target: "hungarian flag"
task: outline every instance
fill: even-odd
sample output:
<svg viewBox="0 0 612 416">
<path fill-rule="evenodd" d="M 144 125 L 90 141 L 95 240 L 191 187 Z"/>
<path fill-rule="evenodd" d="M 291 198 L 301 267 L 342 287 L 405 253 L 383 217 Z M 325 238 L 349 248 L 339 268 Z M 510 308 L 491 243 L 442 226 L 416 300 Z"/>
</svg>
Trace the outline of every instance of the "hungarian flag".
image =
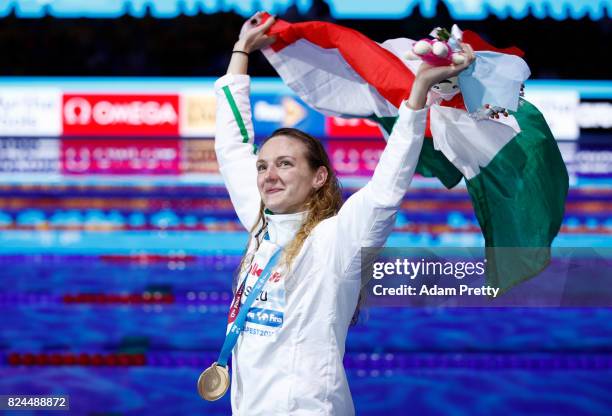
<svg viewBox="0 0 612 416">
<path fill-rule="evenodd" d="M 555 140 L 540 112 L 531 104 L 521 99 L 508 117 L 478 119 L 467 112 L 461 93 L 450 98 L 429 94 L 429 120 L 426 135 L 432 140 L 425 140 L 416 172 L 429 177 L 435 176 L 449 189 L 464 179 L 486 243 L 487 267 L 487 284 L 505 290 L 539 273 L 550 261 L 550 246 L 561 225 L 568 188 L 568 175 Z M 378 44 L 357 31 L 331 23 L 313 21 L 292 24 L 279 19 L 267 33 L 276 36 L 275 43 L 262 51 L 287 85 L 306 103 L 326 115 L 375 119 L 389 133 L 397 116 L 399 106 L 409 95 L 417 63 L 401 59 L 415 41 L 407 39 L 394 39 Z M 475 51 L 483 50 L 507 58 L 523 54 L 518 48 L 497 49 L 489 45 L 472 32 L 463 31 L 463 41 L 471 44 Z"/>
</svg>

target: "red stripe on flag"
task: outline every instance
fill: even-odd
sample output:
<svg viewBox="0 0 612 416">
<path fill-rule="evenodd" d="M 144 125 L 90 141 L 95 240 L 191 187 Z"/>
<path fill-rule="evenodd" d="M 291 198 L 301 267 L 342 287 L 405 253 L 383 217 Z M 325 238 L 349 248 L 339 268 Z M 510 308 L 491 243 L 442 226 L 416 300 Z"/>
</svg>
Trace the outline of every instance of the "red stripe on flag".
<svg viewBox="0 0 612 416">
<path fill-rule="evenodd" d="M 490 51 L 507 54 L 515 55 L 519 57 L 524 57 L 524 52 L 519 48 L 514 46 L 506 48 L 497 48 L 493 46 L 487 42 L 474 32 L 469 30 L 463 30 L 462 42 L 470 44 L 475 51 Z"/>
<path fill-rule="evenodd" d="M 415 77 L 409 69 L 402 63 L 400 59 L 361 33 L 345 27 L 331 23 L 315 21 L 292 24 L 282 20 L 277 20 L 267 33 L 278 38 L 272 46 L 272 49 L 277 52 L 301 39 L 308 41 L 324 49 L 337 49 L 350 67 L 366 82 L 374 87 L 384 98 L 397 107 L 408 97 Z M 270 15 L 265 15 L 263 19 L 264 22 Z"/>
</svg>

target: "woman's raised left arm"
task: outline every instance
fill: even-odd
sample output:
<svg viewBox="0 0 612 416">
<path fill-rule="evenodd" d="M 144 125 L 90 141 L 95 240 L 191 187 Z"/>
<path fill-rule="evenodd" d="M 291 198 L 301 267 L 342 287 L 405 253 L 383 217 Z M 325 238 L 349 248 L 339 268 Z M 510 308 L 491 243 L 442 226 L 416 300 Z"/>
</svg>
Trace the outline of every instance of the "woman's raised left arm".
<svg viewBox="0 0 612 416">
<path fill-rule="evenodd" d="M 340 275 L 349 278 L 359 278 L 361 270 L 361 247 L 379 247 L 384 245 L 393 228 L 397 212 L 414 175 L 424 138 L 427 112 L 425 105 L 429 89 L 438 82 L 456 75 L 470 65 L 474 59 L 473 51 L 469 45 L 462 45 L 467 59 L 463 64 L 443 67 L 431 67 L 424 64 L 417 75 L 408 99 L 401 104 L 398 118 L 372 177 L 366 186 L 351 196 L 344 204 L 333 222 L 333 236 L 327 240 L 331 245 L 330 249 L 333 253 L 334 268 Z"/>
</svg>

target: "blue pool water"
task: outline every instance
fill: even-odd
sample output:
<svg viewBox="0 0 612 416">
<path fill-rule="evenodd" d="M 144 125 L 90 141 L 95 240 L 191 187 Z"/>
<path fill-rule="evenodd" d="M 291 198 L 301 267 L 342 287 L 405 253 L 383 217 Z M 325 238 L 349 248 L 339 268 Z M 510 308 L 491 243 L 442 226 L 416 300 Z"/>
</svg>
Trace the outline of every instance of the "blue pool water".
<svg viewBox="0 0 612 416">
<path fill-rule="evenodd" d="M 118 261 L 94 255 L 7 255 L 0 257 L 0 316 L 4 317 L 0 337 L 0 394 L 69 394 L 72 415 L 194 415 L 229 415 L 229 397 L 213 403 L 204 402 L 196 395 L 195 384 L 200 371 L 215 359 L 223 339 L 232 272 L 238 260 L 235 255 L 196 256 L 183 262 L 136 263 Z M 492 414 L 583 415 L 610 415 L 612 404 L 612 310 L 604 308 L 419 309 L 366 307 L 358 324 L 349 331 L 345 364 L 358 415 L 488 415 Z M 28 354 L 86 354 L 103 356 L 116 353 L 142 354 L 146 358 L 142 366 L 15 364 L 10 357 Z M 66 302 L 66 294 L 75 298 L 80 294 L 146 294 L 150 296 L 173 295 L 172 303 L 96 302 L 93 296 L 80 302 Z M 35 413 L 22 411 L 12 414 L 25 415 Z"/>
</svg>

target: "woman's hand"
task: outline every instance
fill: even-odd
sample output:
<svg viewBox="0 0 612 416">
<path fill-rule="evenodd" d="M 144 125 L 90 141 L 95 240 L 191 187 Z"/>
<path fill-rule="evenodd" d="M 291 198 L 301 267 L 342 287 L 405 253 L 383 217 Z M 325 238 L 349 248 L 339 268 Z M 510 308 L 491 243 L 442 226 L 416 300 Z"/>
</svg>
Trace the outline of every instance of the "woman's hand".
<svg viewBox="0 0 612 416">
<path fill-rule="evenodd" d="M 474 52 L 471 46 L 466 43 L 461 43 L 462 52 L 466 59 L 462 64 L 443 66 L 432 66 L 426 63 L 422 63 L 418 71 L 414 82 L 412 88 L 410 96 L 407 102 L 408 107 L 416 110 L 424 108 L 427 98 L 427 94 L 430 88 L 441 81 L 456 76 L 474 62 L 475 58 Z"/>
<path fill-rule="evenodd" d="M 474 51 L 470 45 L 466 43 L 461 43 L 462 54 L 466 58 L 462 64 L 443 66 L 432 66 L 426 63 L 422 63 L 417 73 L 416 82 L 423 82 L 430 88 L 441 81 L 456 76 L 470 65 L 475 59 Z"/>
<path fill-rule="evenodd" d="M 259 12 L 247 20 L 243 25 L 239 36 L 239 40 L 235 43 L 227 72 L 229 74 L 247 74 L 249 53 L 270 45 L 275 41 L 275 37 L 264 34 L 275 22 L 275 17 L 269 17 L 267 21 L 259 26 L 257 26 L 263 18 Z"/>
<path fill-rule="evenodd" d="M 276 40 L 274 36 L 269 36 L 264 33 L 274 24 L 275 20 L 273 16 L 269 17 L 266 22 L 260 25 L 262 18 L 262 13 L 258 12 L 244 23 L 241 29 L 239 39 L 235 45 L 234 50 L 240 50 L 249 53 L 271 45 Z"/>
</svg>

